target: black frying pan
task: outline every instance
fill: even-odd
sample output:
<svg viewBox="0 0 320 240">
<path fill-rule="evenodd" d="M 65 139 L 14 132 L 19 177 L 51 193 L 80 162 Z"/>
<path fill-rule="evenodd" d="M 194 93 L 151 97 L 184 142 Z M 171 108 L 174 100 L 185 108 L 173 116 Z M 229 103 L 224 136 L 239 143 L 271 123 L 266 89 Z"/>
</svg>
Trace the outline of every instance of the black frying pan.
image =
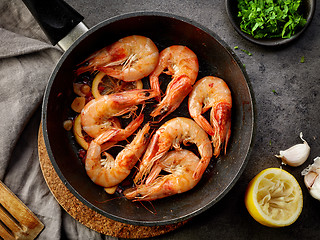
<svg viewBox="0 0 320 240">
<path fill-rule="evenodd" d="M 76 40 L 64 54 L 58 63 L 51 76 L 45 92 L 42 110 L 42 124 L 45 142 L 48 153 L 55 170 L 65 185 L 76 197 L 90 208 L 107 217 L 124 223 L 149 226 L 176 223 L 190 218 L 201 213 L 219 201 L 234 185 L 245 168 L 252 143 L 254 128 L 254 106 L 252 93 L 245 70 L 239 60 L 231 50 L 215 33 L 200 25 L 187 19 L 170 14 L 155 12 L 136 12 L 115 17 L 102 22 L 86 32 Z M 138 202 L 133 202 L 117 196 L 106 194 L 102 188 L 92 183 L 86 174 L 84 167 L 77 155 L 79 147 L 73 138 L 71 133 L 66 131 L 62 126 L 64 121 L 70 116 L 70 105 L 74 97 L 72 87 L 73 73 L 75 66 L 93 52 L 123 37 L 138 34 L 151 38 L 156 44 L 160 51 L 166 47 L 176 44 L 186 45 L 195 52 L 199 60 L 200 69 L 198 79 L 207 75 L 215 75 L 225 80 L 231 89 L 233 99 L 232 122 L 232 133 L 226 155 L 221 156 L 217 159 L 213 158 L 207 170 L 196 187 L 188 192 L 151 202 L 157 214 L 153 214 L 148 211 Z M 181 106 L 171 117 L 179 115 L 189 117 L 186 107 L 186 100 Z M 34 13 L 37 9 L 37 2 L 47 2 L 45 1 L 24 1 L 28 4 L 35 4 L 30 8 Z M 82 18 L 75 13 L 79 21 L 74 22 L 62 18 L 63 22 L 71 23 L 75 26 Z M 51 27 L 62 23 L 53 24 L 52 18 L 45 23 Z M 51 41 L 55 44 L 59 39 L 55 38 Z M 41 14 L 42 18 L 46 14 Z M 147 83 L 147 79 L 143 80 Z"/>
</svg>

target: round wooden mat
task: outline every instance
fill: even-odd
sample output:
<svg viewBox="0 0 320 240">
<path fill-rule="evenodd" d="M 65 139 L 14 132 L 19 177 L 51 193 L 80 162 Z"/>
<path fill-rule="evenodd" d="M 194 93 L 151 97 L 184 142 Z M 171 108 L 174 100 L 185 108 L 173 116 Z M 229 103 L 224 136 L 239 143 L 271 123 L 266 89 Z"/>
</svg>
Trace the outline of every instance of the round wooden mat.
<svg viewBox="0 0 320 240">
<path fill-rule="evenodd" d="M 85 205 L 72 194 L 62 182 L 55 171 L 48 156 L 44 142 L 43 134 L 41 126 L 40 127 L 38 137 L 38 148 L 40 165 L 46 182 L 50 190 L 58 202 L 65 210 L 69 214 L 75 219 L 87 227 L 103 234 L 121 238 L 145 238 L 157 236 L 174 230 L 186 223 L 186 221 L 180 223 L 162 226 L 138 226 L 121 223 L 105 217 L 94 211 Z"/>
</svg>

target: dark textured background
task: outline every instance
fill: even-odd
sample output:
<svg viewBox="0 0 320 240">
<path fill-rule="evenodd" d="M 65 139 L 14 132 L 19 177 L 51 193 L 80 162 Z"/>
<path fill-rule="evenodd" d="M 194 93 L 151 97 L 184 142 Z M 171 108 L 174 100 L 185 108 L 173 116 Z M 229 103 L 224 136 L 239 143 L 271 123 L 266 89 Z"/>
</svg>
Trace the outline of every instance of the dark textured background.
<svg viewBox="0 0 320 240">
<path fill-rule="evenodd" d="M 298 40 L 287 46 L 276 49 L 261 47 L 253 44 L 241 38 L 232 27 L 227 17 L 224 0 L 210 0 L 193 1 L 173 0 L 169 1 L 131 0 L 127 1 L 121 0 L 114 1 L 98 0 L 65 0 L 84 16 L 86 25 L 90 27 L 108 18 L 125 13 L 139 11 L 156 11 L 173 13 L 191 19 L 213 31 L 233 49 L 234 45 L 239 47 L 235 52 L 245 66 L 254 91 L 257 111 L 255 144 L 249 159 L 248 165 L 237 183 L 227 195 L 217 204 L 204 213 L 196 217 L 183 227 L 173 232 L 155 239 L 296 239 L 317 238 L 320 234 L 320 202 L 310 197 L 304 185 L 301 171 L 312 162 L 315 157 L 320 155 L 320 124 L 319 120 L 320 90 L 320 11 L 318 7 L 311 25 Z M 310 156 L 305 164 L 296 168 L 285 166 L 283 168 L 294 175 L 300 184 L 303 191 L 304 201 L 304 208 L 298 220 L 291 226 L 279 229 L 274 229 L 265 227 L 256 222 L 248 213 L 244 204 L 244 192 L 249 181 L 262 170 L 269 167 L 280 167 L 280 161 L 273 156 L 279 152 L 301 142 L 299 135 L 301 131 L 311 148 Z M 239 49 L 245 49 L 252 53 L 251 57 Z M 305 63 L 300 63 L 301 56 L 305 56 Z"/>
</svg>

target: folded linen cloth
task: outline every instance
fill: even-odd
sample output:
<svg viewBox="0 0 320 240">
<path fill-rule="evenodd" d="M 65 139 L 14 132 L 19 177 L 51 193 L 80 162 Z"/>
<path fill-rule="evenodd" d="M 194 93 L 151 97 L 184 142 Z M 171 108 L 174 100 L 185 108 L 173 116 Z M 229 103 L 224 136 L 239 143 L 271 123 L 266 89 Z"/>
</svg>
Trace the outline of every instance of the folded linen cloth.
<svg viewBox="0 0 320 240">
<path fill-rule="evenodd" d="M 32 20 L 31 16 L 24 18 L 22 16 L 28 16 L 28 10 L 21 4 L 19 9 L 18 1 L 6 1 L 0 2 L 0 9 L 1 13 L 0 18 L 0 87 L 1 90 L 0 99 L 1 116 L 0 121 L 0 161 L 1 165 L 0 174 L 0 178 L 3 178 L 10 155 L 17 140 L 25 125 L 39 105 L 49 76 L 55 64 L 61 55 L 61 51 L 47 43 L 37 39 L 39 30 L 39 26 Z M 25 34 L 30 36 L 34 32 L 34 38 L 23 35 L 25 29 L 29 29 Z M 14 29 L 15 22 L 17 33 L 7 29 Z"/>
<path fill-rule="evenodd" d="M 0 107 L 1 111 L 0 120 L 0 178 L 38 217 L 44 223 L 45 229 L 39 234 L 38 239 L 116 239 L 112 237 L 102 235 L 84 226 L 75 220 L 60 207 L 45 182 L 39 165 L 37 145 L 37 137 L 40 121 L 40 108 L 44 91 L 51 72 L 62 54 L 60 49 L 51 45 L 39 26 L 21 0 L 0 0 Z"/>
</svg>

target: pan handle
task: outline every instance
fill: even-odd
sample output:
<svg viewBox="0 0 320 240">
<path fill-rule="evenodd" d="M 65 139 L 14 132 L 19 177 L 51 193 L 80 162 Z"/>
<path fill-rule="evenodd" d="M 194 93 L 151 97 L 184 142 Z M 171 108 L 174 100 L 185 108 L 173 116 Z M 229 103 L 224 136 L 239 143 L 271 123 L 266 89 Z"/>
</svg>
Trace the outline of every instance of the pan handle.
<svg viewBox="0 0 320 240">
<path fill-rule="evenodd" d="M 37 21 L 42 29 L 45 33 L 54 46 L 67 36 L 73 29 L 78 28 L 78 30 L 74 31 L 78 37 L 88 30 L 88 29 L 81 21 L 85 18 L 81 15 L 69 5 L 62 0 L 22 0 Z M 61 47 L 65 50 L 69 47 Z"/>
</svg>

